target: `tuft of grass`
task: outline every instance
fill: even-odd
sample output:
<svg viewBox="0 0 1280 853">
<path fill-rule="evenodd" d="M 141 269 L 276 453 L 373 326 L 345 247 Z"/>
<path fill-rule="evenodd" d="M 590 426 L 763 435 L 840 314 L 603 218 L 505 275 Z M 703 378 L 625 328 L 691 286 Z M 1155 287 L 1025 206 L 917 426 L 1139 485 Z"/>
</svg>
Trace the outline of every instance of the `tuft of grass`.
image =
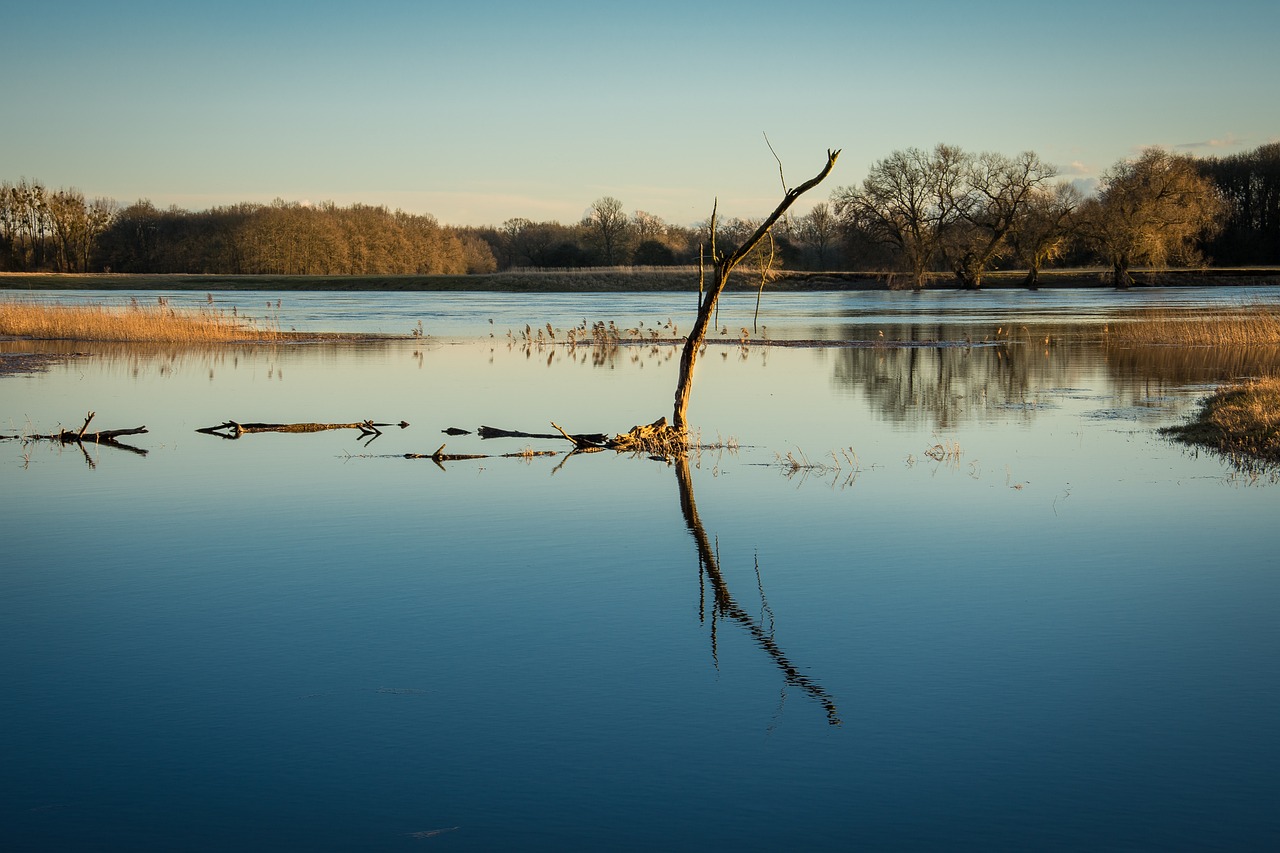
<svg viewBox="0 0 1280 853">
<path fill-rule="evenodd" d="M 1270 377 L 1221 388 L 1203 402 L 1196 416 L 1187 424 L 1162 429 L 1162 433 L 1182 442 L 1209 448 L 1234 459 L 1247 458 L 1269 463 L 1280 463 L 1280 378 Z"/>
<path fill-rule="evenodd" d="M 1207 318 L 1201 313 L 1163 309 L 1152 309 L 1140 312 L 1134 321 L 1109 324 L 1105 333 L 1107 343 L 1123 345 L 1238 346 L 1280 344 L 1280 313 L 1270 306 L 1256 305 L 1236 308 Z"/>
<path fill-rule="evenodd" d="M 0 300 L 0 335 L 45 340 L 204 343 L 278 340 L 285 337 L 277 328 L 263 327 L 236 315 L 207 308 L 193 310 L 172 308 L 162 299 L 154 305 L 143 306 L 136 303 L 123 307 L 47 304 L 16 300 Z"/>
</svg>

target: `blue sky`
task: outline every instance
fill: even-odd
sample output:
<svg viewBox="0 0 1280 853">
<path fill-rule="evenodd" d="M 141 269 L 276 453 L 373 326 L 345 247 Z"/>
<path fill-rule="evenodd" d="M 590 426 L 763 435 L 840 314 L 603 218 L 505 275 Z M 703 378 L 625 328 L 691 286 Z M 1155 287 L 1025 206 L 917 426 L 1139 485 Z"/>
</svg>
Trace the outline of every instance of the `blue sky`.
<svg viewBox="0 0 1280 853">
<path fill-rule="evenodd" d="M 777 167 L 763 133 L 783 160 L 789 183 L 798 183 L 821 168 L 828 146 L 844 149 L 836 171 L 813 202 L 837 186 L 859 183 L 872 163 L 895 150 L 947 142 L 972 151 L 1035 151 L 1067 177 L 1087 181 L 1116 161 L 1154 144 L 1198 154 L 1230 154 L 1280 139 L 1280 3 L 1082 1 L 1074 3 L 799 0 L 705 4 L 682 2 L 360 2 L 0 2 L 7 85 L 0 92 L 0 179 L 31 178 L 128 203 L 139 198 L 195 210 L 240 201 L 296 201 L 385 204 L 459 225 L 497 224 L 512 217 L 575 222 L 595 198 L 607 195 L 681 225 L 705 219 L 716 197 L 725 216 L 758 217 L 772 208 L 780 194 Z"/>
</svg>

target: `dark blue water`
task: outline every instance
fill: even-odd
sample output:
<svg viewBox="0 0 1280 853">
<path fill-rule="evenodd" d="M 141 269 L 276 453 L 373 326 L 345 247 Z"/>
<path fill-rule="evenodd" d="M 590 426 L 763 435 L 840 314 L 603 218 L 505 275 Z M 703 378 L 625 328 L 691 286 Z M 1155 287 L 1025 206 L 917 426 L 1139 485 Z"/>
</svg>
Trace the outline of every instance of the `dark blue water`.
<svg viewBox="0 0 1280 853">
<path fill-rule="evenodd" d="M 413 306 L 448 336 L 362 347 L 238 348 L 216 352 L 111 349 L 30 375 L 0 377 L 3 435 L 77 426 L 94 409 L 96 428 L 147 426 L 125 449 L 0 442 L 0 791 L 5 850 L 693 849 L 1266 850 L 1280 840 L 1275 767 L 1280 766 L 1278 489 L 1272 480 L 1166 442 L 1155 429 L 1186 417 L 1200 394 L 1248 360 L 1123 356 L 1075 339 L 916 350 L 713 346 L 700 366 L 691 415 L 708 445 L 688 467 L 609 453 L 565 457 L 565 441 L 443 436 L 447 426 L 618 431 L 668 413 L 675 369 L 669 347 L 626 348 L 606 354 L 508 345 L 504 325 L 573 316 L 567 297 L 495 300 L 492 342 L 483 295 L 455 295 L 459 326 Z M 891 319 L 884 303 L 844 294 L 793 302 L 764 319 L 781 339 L 852 314 Z M 410 422 L 366 444 L 354 431 L 218 439 L 194 431 L 224 421 L 356 421 Z M 1009 305 L 979 318 L 932 304 L 929 324 L 973 326 L 1017 317 Z M 444 444 L 456 454 L 559 450 L 552 458 L 405 459 Z M 394 329 L 399 293 L 363 321 L 351 306 L 351 326 Z M 634 296 L 630 322 L 664 323 L 667 308 Z M 614 298 L 599 297 L 586 317 L 606 319 Z"/>
</svg>

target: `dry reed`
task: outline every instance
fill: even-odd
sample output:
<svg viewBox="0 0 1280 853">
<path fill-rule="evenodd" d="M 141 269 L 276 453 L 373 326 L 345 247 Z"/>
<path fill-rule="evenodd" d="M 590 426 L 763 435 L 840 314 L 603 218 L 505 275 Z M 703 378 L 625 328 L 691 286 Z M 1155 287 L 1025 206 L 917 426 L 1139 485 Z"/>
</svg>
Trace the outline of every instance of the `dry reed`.
<svg viewBox="0 0 1280 853">
<path fill-rule="evenodd" d="M 1174 311 L 1166 309 L 1152 309 L 1140 312 L 1134 321 L 1109 324 L 1106 332 L 1107 343 L 1125 345 L 1244 346 L 1280 344 L 1280 315 L 1273 306 L 1255 305 L 1236 308 L 1208 317 L 1188 311 Z"/>
<path fill-rule="evenodd" d="M 1210 448 L 1231 457 L 1246 457 L 1270 463 L 1280 463 L 1280 378 L 1271 377 L 1222 388 L 1205 400 L 1195 418 L 1185 425 L 1167 428 L 1163 432 L 1181 441 Z"/>
<path fill-rule="evenodd" d="M 18 300 L 0 300 L 0 335 L 45 340 L 206 343 L 278 340 L 285 336 L 277 329 L 261 326 L 244 318 L 211 309 L 174 309 L 162 300 L 155 305 L 143 306 L 136 304 L 125 306 L 43 304 Z"/>
</svg>

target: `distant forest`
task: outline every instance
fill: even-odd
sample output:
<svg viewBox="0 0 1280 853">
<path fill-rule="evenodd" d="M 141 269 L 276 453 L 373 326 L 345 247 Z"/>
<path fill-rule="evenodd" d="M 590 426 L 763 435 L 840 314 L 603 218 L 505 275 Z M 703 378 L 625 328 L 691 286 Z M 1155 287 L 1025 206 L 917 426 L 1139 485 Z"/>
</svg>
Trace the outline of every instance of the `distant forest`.
<svg viewBox="0 0 1280 853">
<path fill-rule="evenodd" d="M 1028 270 L 1031 284 L 1038 270 L 1057 265 L 1108 264 L 1122 285 L 1132 265 L 1280 265 L 1280 142 L 1233 156 L 1198 158 L 1153 148 L 1106 171 L 1095 196 L 1083 197 L 1031 151 L 1012 157 L 991 153 L 972 154 L 948 145 L 894 152 L 874 165 L 862 183 L 836 188 L 828 201 L 780 223 L 756 262 L 789 270 L 900 270 L 922 282 L 924 274 L 953 273 L 961 286 L 978 287 L 985 272 L 1001 269 Z M 193 212 L 173 207 L 163 210 L 144 200 L 128 205 L 24 179 L 0 182 L 0 271 L 313 275 L 481 274 L 500 270 L 695 264 L 711 250 L 711 221 L 679 226 L 642 211 L 626 212 L 622 202 L 609 196 L 595 200 L 581 221 L 566 224 L 517 218 L 487 228 L 442 225 L 432 216 L 360 204 L 245 203 Z M 755 228 L 751 220 L 725 218 L 715 222 L 716 242 L 724 247 Z"/>
</svg>

